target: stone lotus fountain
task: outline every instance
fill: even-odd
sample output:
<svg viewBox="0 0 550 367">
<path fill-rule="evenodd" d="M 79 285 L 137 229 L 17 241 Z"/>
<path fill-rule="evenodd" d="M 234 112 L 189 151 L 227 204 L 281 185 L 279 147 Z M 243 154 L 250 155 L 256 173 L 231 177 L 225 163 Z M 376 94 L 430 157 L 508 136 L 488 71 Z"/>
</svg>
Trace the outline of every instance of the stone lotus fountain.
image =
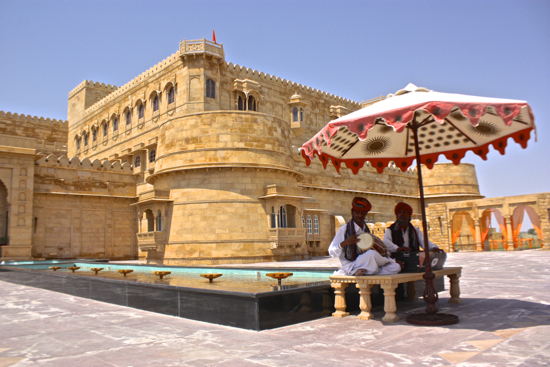
<svg viewBox="0 0 550 367">
<path fill-rule="evenodd" d="M 73 274 L 76 270 L 80 269 L 80 267 L 78 267 L 74 266 L 72 267 L 68 267 L 66 268 L 72 271 Z"/>
<path fill-rule="evenodd" d="M 129 269 L 120 269 L 118 270 L 117 271 L 117 272 L 123 274 L 125 278 L 126 276 L 126 275 L 133 272 L 135 270 Z"/>
<path fill-rule="evenodd" d="M 152 271 L 153 274 L 159 276 L 160 278 L 160 280 L 162 280 L 164 276 L 171 274 L 171 272 L 169 271 Z"/>
<path fill-rule="evenodd" d="M 57 269 L 61 269 L 61 267 L 59 266 L 52 266 L 48 268 L 51 269 L 54 271 L 59 270 Z"/>
<path fill-rule="evenodd" d="M 200 274 L 200 276 L 205 278 L 209 279 L 209 283 L 213 283 L 213 279 L 217 278 L 222 276 L 224 274 L 219 273 L 211 274 L 213 273 L 209 273 L 205 274 Z"/>
<path fill-rule="evenodd" d="M 105 268 L 90 268 L 90 270 L 95 272 L 96 276 L 97 275 L 99 271 L 103 270 Z"/>
<path fill-rule="evenodd" d="M 278 281 L 278 285 L 281 286 L 281 282 L 283 278 L 284 279 L 293 275 L 293 273 L 287 273 L 279 272 L 277 273 L 266 273 L 266 277 L 267 276 L 271 278 L 279 280 Z"/>
</svg>

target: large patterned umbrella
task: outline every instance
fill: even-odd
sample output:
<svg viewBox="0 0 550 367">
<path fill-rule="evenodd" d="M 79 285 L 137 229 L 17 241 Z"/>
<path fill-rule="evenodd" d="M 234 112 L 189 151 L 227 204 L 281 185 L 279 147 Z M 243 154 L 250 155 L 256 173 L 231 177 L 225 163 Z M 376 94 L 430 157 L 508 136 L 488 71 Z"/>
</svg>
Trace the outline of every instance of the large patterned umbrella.
<svg viewBox="0 0 550 367">
<path fill-rule="evenodd" d="M 403 171 L 407 170 L 416 159 L 424 239 L 424 243 L 428 243 L 424 196 L 421 169 L 421 163 L 432 169 L 441 153 L 455 164 L 459 164 L 466 152 L 471 151 L 486 160 L 490 144 L 503 155 L 510 137 L 525 149 L 531 133 L 535 129 L 533 112 L 525 101 L 470 96 L 436 92 L 410 85 L 381 101 L 332 121 L 301 147 L 301 152 L 308 166 L 316 154 L 325 168 L 330 160 L 338 172 L 344 164 L 356 175 L 367 161 L 380 173 L 392 162 Z M 436 303 L 438 298 L 434 285 L 429 253 L 426 245 L 426 287 L 423 296 L 428 305 L 424 314 L 409 315 L 407 322 L 428 325 L 441 325 L 459 322 L 456 316 L 437 313 Z"/>
</svg>

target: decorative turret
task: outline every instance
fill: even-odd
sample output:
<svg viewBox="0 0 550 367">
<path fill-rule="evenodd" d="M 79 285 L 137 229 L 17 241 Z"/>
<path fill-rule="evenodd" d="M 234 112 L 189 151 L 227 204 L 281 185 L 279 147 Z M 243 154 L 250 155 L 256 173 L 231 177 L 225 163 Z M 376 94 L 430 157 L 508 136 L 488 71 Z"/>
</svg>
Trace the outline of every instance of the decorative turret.
<svg viewBox="0 0 550 367">
<path fill-rule="evenodd" d="M 212 41 L 208 41 L 204 38 L 201 40 L 185 40 L 180 43 L 180 57 L 185 58 L 190 56 L 194 57 L 199 56 L 205 56 L 207 55 L 219 60 L 220 62 L 225 60 L 225 55 L 223 47 L 223 44 L 218 44 Z"/>
</svg>

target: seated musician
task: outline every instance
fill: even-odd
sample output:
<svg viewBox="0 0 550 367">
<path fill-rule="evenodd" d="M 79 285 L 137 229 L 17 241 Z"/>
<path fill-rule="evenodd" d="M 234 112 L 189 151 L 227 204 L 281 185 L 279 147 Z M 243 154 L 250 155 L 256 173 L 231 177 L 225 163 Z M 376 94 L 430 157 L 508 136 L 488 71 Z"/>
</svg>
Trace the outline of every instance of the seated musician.
<svg viewBox="0 0 550 367">
<path fill-rule="evenodd" d="M 348 223 L 339 228 L 332 242 L 329 247 L 329 253 L 331 257 L 339 257 L 342 266 L 334 275 L 354 275 L 358 276 L 376 274 L 395 274 L 401 272 L 402 266 L 388 256 L 381 255 L 386 253 L 386 249 L 383 242 L 375 236 L 373 236 L 375 249 L 370 249 L 362 253 L 356 244 L 360 241 L 358 236 L 364 233 L 371 233 L 365 221 L 366 215 L 371 209 L 371 203 L 366 199 L 361 197 L 357 197 L 353 199 L 351 212 L 352 218 Z"/>
<path fill-rule="evenodd" d="M 396 206 L 394 211 L 396 216 L 396 222 L 386 229 L 383 241 L 390 253 L 400 252 L 419 251 L 424 248 L 424 239 L 423 234 L 419 228 L 415 227 L 410 223 L 413 210 L 411 206 L 403 202 L 399 202 Z M 430 241 L 428 239 L 429 245 L 429 250 L 443 253 L 444 251 Z"/>
</svg>

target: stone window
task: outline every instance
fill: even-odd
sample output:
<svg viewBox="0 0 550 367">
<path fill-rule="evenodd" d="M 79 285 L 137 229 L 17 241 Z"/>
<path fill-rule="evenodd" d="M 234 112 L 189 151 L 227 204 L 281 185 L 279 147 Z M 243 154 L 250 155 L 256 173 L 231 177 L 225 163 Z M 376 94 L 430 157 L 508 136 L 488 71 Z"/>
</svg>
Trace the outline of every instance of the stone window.
<svg viewBox="0 0 550 367">
<path fill-rule="evenodd" d="M 92 132 L 92 141 L 95 142 L 97 141 L 97 129 L 93 129 Z"/>
<path fill-rule="evenodd" d="M 167 95 L 168 100 L 168 104 L 170 104 L 174 102 L 175 92 L 175 91 L 174 87 L 170 87 L 170 89 L 168 91 L 168 97 Z"/>
<path fill-rule="evenodd" d="M 256 101 L 254 97 L 253 96 L 249 96 L 248 98 L 248 102 L 247 109 L 251 111 L 256 111 Z"/>
<path fill-rule="evenodd" d="M 209 98 L 216 98 L 216 86 L 214 80 L 210 79 L 207 79 L 206 84 L 206 97 Z"/>
<path fill-rule="evenodd" d="M 244 101 L 242 97 L 240 96 L 238 96 L 238 110 L 243 111 L 244 111 Z"/>
<path fill-rule="evenodd" d="M 152 101 L 153 112 L 155 112 L 159 110 L 159 100 L 158 95 L 155 95 Z"/>
<path fill-rule="evenodd" d="M 149 163 L 154 163 L 156 158 L 156 151 L 157 150 L 153 149 L 149 152 Z"/>
<path fill-rule="evenodd" d="M 118 129 L 118 117 L 115 117 L 114 121 L 113 119 L 113 131 L 117 131 Z"/>
<path fill-rule="evenodd" d="M 140 103 L 139 107 L 138 108 L 138 119 L 140 119 L 144 117 L 144 111 L 145 107 L 143 103 Z"/>
<path fill-rule="evenodd" d="M 84 133 L 86 134 L 83 134 L 84 146 L 88 146 L 88 134 Z"/>
<path fill-rule="evenodd" d="M 76 150 L 79 150 L 80 148 L 80 138 L 77 137 L 75 140 L 76 148 Z"/>
<path fill-rule="evenodd" d="M 103 135 L 105 138 L 108 134 L 108 125 L 109 124 L 105 123 L 103 125 Z"/>
<path fill-rule="evenodd" d="M 314 216 L 314 232 L 315 234 L 319 234 L 319 221 L 318 216 Z"/>
<path fill-rule="evenodd" d="M 128 110 L 126 114 L 126 125 L 131 125 L 131 110 Z"/>
<path fill-rule="evenodd" d="M 278 214 L 279 224 L 279 228 L 287 228 L 287 214 L 285 206 L 281 206 L 281 207 Z"/>
<path fill-rule="evenodd" d="M 272 205 L 271 218 L 271 228 L 275 228 L 277 227 L 276 222 L 276 216 L 275 211 L 273 206 Z"/>
<path fill-rule="evenodd" d="M 136 156 L 135 160 L 134 161 L 134 167 L 140 167 L 140 156 Z"/>
<path fill-rule="evenodd" d="M 305 216 L 304 218 L 303 214 L 301 217 L 302 221 L 302 228 L 306 228 Z"/>
<path fill-rule="evenodd" d="M 155 230 L 160 231 L 164 230 L 163 229 L 162 227 L 163 223 L 161 213 L 162 212 L 158 211 L 157 220 L 157 229 Z"/>
<path fill-rule="evenodd" d="M 303 108 L 294 107 L 293 110 L 293 122 L 302 122 L 304 121 L 304 117 Z"/>
<path fill-rule="evenodd" d="M 311 217 L 309 214 L 307 217 L 307 234 L 312 234 L 312 222 Z"/>
</svg>

